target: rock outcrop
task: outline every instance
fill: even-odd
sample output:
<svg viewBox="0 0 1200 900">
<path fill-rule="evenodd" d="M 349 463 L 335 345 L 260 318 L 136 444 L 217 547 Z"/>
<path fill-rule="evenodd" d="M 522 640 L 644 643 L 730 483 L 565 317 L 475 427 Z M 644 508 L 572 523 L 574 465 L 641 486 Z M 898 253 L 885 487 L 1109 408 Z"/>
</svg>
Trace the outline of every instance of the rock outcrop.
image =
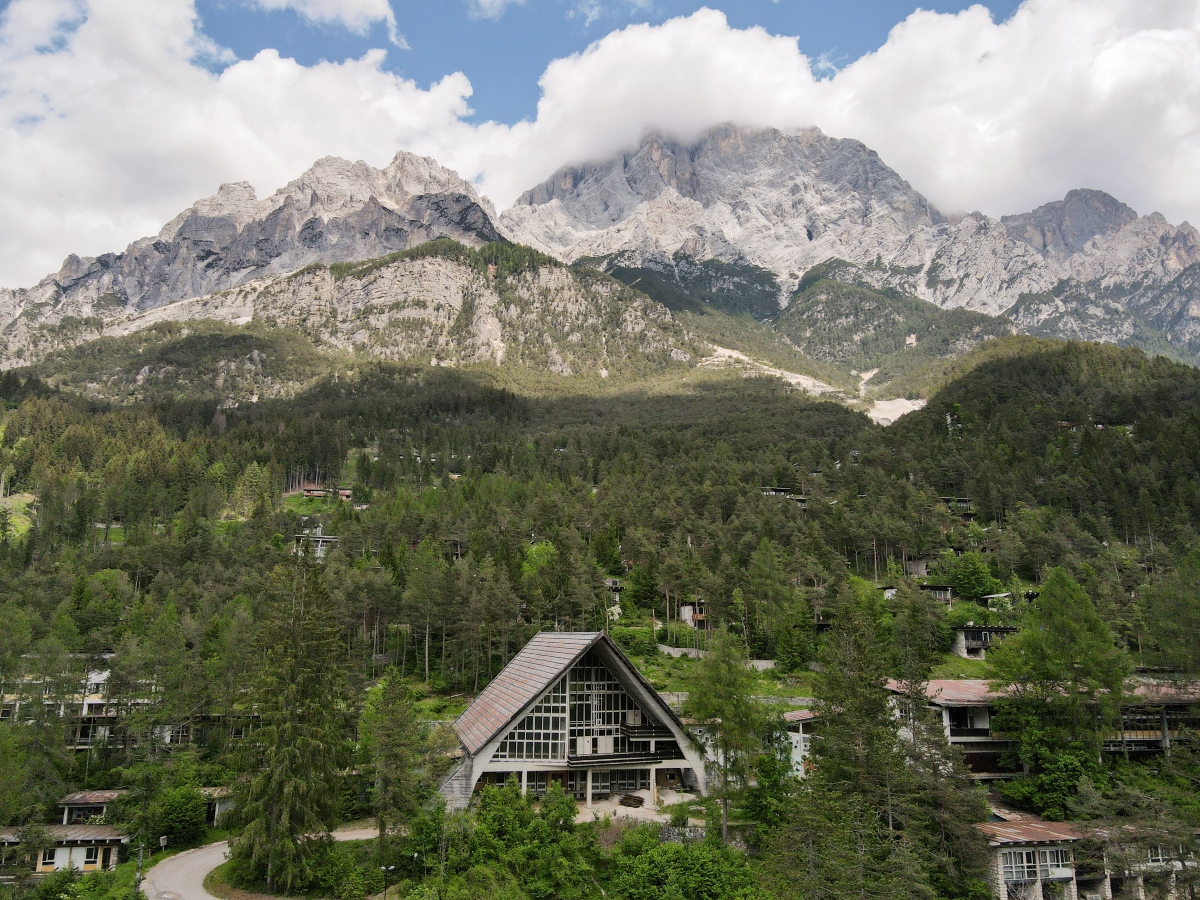
<svg viewBox="0 0 1200 900">
<path fill-rule="evenodd" d="M 261 201 L 248 183 L 223 184 L 215 195 L 197 202 L 164 226 L 157 236 L 136 241 L 123 251 L 94 258 L 69 257 L 58 272 L 28 290 L 0 291 L 0 327 L 10 327 L 22 317 L 38 323 L 55 311 L 56 318 L 107 319 L 114 315 L 148 310 L 179 300 L 233 288 L 264 276 L 291 272 L 312 264 L 374 258 L 445 236 L 475 246 L 498 238 L 493 222 L 494 210 L 458 175 L 427 158 L 400 152 L 385 169 L 331 157 L 319 160 L 306 173 Z"/>
<path fill-rule="evenodd" d="M 347 266 L 312 265 L 292 274 L 261 278 L 232 289 L 163 305 L 144 312 L 127 311 L 64 337 L 60 326 L 46 324 L 29 334 L 30 355 L 17 363 L 35 362 L 54 350 L 103 336 L 115 337 L 141 331 L 159 323 L 204 320 L 236 325 L 265 323 L 305 334 L 318 349 L 348 351 L 383 359 L 450 365 L 492 363 L 566 375 L 626 371 L 692 360 L 697 348 L 664 308 L 613 279 L 594 271 L 577 272 L 556 263 L 536 266 L 506 276 L 462 256 L 449 245 L 447 256 L 425 250 Z"/>
<path fill-rule="evenodd" d="M 1200 358 L 1200 323 L 1190 311 L 1197 302 L 1195 266 L 1200 265 L 1200 232 L 1187 223 L 1174 226 L 1157 213 L 1139 217 L 1132 209 L 1101 191 L 1079 190 L 1028 213 L 995 219 L 976 212 L 952 223 L 868 148 L 858 142 L 832 138 L 813 128 L 794 133 L 726 125 L 687 146 L 653 135 L 631 152 L 605 163 L 564 169 L 526 193 L 499 220 L 508 237 L 569 260 L 596 258 L 607 268 L 641 265 L 661 273 L 680 257 L 762 267 L 776 274 L 782 307 L 806 271 L 837 259 L 853 265 L 839 268 L 839 277 L 876 287 L 894 288 L 942 306 L 1011 317 L 1025 330 L 1068 337 L 1174 346 L 1182 356 Z"/>
</svg>

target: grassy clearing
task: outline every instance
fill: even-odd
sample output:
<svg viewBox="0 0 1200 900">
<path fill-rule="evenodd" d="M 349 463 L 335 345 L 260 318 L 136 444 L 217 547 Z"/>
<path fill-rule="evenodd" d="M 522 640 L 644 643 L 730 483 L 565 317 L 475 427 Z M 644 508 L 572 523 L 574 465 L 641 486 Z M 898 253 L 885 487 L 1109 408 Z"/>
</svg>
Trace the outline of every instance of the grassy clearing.
<svg viewBox="0 0 1200 900">
<path fill-rule="evenodd" d="M 300 493 L 284 496 L 283 503 L 284 510 L 304 516 L 313 516 L 331 512 L 336 505 L 338 501 L 317 497 L 306 497 Z"/>
<path fill-rule="evenodd" d="M 33 493 L 21 493 L 11 495 L 0 500 L 0 506 L 8 510 L 10 517 L 10 536 L 19 537 L 28 532 L 31 526 L 31 514 L 29 508 L 35 499 Z"/>
<path fill-rule="evenodd" d="M 990 675 L 990 668 L 985 660 L 966 659 L 947 653 L 939 663 L 932 669 L 931 678 L 948 679 L 987 679 Z"/>
</svg>

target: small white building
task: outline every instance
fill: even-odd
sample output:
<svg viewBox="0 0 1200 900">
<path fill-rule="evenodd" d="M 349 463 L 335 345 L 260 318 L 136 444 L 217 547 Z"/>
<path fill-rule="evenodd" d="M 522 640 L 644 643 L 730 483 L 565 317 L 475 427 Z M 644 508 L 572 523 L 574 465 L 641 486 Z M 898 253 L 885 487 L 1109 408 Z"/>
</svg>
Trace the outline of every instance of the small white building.
<svg viewBox="0 0 1200 900">
<path fill-rule="evenodd" d="M 62 826 L 87 823 L 94 819 L 104 818 L 111 803 L 126 795 L 127 790 L 101 790 L 79 791 L 68 794 L 58 801 L 57 805 L 63 808 Z"/>
<path fill-rule="evenodd" d="M 817 717 L 816 710 L 806 708 L 788 711 L 784 715 L 785 727 L 788 732 L 792 747 L 791 757 L 795 773 L 802 778 L 806 775 L 811 764 L 811 744 Z"/>
<path fill-rule="evenodd" d="M 129 842 L 128 836 L 111 826 L 103 825 L 80 824 L 76 825 L 49 825 L 42 828 L 50 844 L 26 860 L 33 872 L 43 874 L 72 867 L 82 873 L 111 870 L 117 866 L 120 846 Z M 8 828 L 0 831 L 0 845 L 7 851 L 21 846 L 22 842 L 18 828 Z"/>
</svg>

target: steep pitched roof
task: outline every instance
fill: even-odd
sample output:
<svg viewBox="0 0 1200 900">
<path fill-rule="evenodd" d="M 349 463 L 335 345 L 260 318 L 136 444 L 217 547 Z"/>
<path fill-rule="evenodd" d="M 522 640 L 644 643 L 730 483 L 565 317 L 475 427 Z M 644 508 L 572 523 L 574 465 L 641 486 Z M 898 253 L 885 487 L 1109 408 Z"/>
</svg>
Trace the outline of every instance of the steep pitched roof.
<svg viewBox="0 0 1200 900">
<path fill-rule="evenodd" d="M 538 634 L 519 652 L 455 722 L 454 727 L 466 750 L 472 754 L 476 753 L 547 688 L 567 671 L 573 663 L 604 636 L 604 632 L 543 632 Z"/>
</svg>

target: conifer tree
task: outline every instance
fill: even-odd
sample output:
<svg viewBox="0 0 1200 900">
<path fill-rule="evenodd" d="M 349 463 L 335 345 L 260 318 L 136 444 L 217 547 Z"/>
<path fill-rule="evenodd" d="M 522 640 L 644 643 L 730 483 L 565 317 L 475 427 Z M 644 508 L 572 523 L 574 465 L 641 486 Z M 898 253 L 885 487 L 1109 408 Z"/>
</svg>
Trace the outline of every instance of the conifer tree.
<svg viewBox="0 0 1200 900">
<path fill-rule="evenodd" d="M 392 670 L 384 677 L 364 708 L 362 719 L 362 740 L 374 778 L 374 803 L 381 847 L 386 844 L 390 836 L 419 810 L 420 796 L 417 770 L 422 750 L 422 724 L 415 711 L 413 693 L 397 670 Z"/>
<path fill-rule="evenodd" d="M 263 606 L 258 646 L 260 661 L 252 698 L 261 724 L 243 740 L 243 768 L 246 778 L 240 791 L 239 816 L 245 827 L 231 845 L 231 854 L 245 876 L 265 879 L 268 890 L 281 889 L 288 892 L 308 879 L 314 847 L 331 830 L 339 814 L 338 792 L 330 789 L 347 760 L 346 679 L 339 635 L 319 570 L 305 559 L 275 569 Z"/>
<path fill-rule="evenodd" d="M 747 665 L 741 642 L 726 630 L 714 632 L 708 643 L 708 651 L 696 667 L 690 683 L 686 709 L 702 728 L 713 759 L 717 783 L 713 792 L 721 804 L 721 841 L 727 841 L 729 804 L 735 790 L 747 781 L 760 748 L 760 731 L 765 721 L 760 706 L 752 695 L 754 680 Z"/>
</svg>

